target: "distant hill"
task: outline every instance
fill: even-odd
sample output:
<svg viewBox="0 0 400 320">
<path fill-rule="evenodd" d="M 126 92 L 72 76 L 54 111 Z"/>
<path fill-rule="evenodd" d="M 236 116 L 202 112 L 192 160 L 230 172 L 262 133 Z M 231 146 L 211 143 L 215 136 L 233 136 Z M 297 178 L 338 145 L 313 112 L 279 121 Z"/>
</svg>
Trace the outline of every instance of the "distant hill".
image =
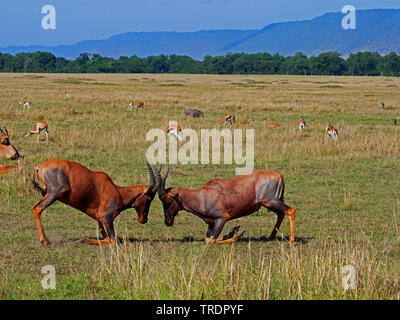
<svg viewBox="0 0 400 320">
<path fill-rule="evenodd" d="M 323 52 L 332 51 L 339 52 L 344 55 L 360 51 L 371 51 L 383 54 L 400 51 L 400 10 L 394 9 L 376 9 L 370 10 L 357 11 L 357 30 L 343 30 L 340 22 L 344 16 L 342 13 L 329 13 L 311 20 L 271 24 L 259 30 L 218 30 L 191 32 L 133 32 L 116 35 L 106 40 L 89 40 L 70 45 L 50 47 L 44 46 L 11 46 L 4 48 L 0 48 L 0 52 L 17 53 L 21 52 L 48 51 L 58 56 L 73 58 L 84 52 L 93 53 L 116 58 L 135 54 L 141 57 L 145 57 L 150 55 L 171 54 L 186 55 L 196 59 L 201 59 L 206 55 L 223 55 L 229 52 L 244 52 L 249 53 L 262 52 L 279 53 L 283 55 L 292 55 L 298 51 L 311 55 L 316 55 Z"/>
</svg>

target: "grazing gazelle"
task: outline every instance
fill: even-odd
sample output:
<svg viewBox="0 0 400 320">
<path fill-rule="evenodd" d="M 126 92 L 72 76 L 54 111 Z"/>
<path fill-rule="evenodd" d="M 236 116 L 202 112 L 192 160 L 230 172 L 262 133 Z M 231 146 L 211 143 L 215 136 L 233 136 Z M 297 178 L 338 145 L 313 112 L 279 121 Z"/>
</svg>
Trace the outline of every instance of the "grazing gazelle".
<svg viewBox="0 0 400 320">
<path fill-rule="evenodd" d="M 336 128 L 329 123 L 327 123 L 326 132 L 327 132 L 327 136 L 328 138 L 332 138 L 332 136 L 336 144 L 338 141 L 338 132 Z"/>
<path fill-rule="evenodd" d="M 136 105 L 136 110 L 142 110 L 143 112 L 144 108 L 144 102 L 138 102 L 137 107 Z"/>
<path fill-rule="evenodd" d="M 234 114 L 225 114 L 227 115 L 223 116 L 219 123 L 218 127 L 219 127 L 228 123 L 228 121 L 231 125 L 232 126 L 235 122 L 235 118 Z"/>
<path fill-rule="evenodd" d="M 34 167 L 32 182 L 35 188 L 42 194 L 43 198 L 32 207 L 32 211 L 41 243 L 48 246 L 49 242 L 45 235 L 41 222 L 41 215 L 46 208 L 53 204 L 57 200 L 63 203 L 81 211 L 97 221 L 103 238 L 102 240 L 84 238 L 78 241 L 95 245 L 112 244 L 116 243 L 113 221 L 122 211 L 132 208 L 136 209 L 138 216 L 138 221 L 143 224 L 147 222 L 150 205 L 154 198 L 159 185 L 156 183 L 154 173 L 149 164 L 147 166 L 150 178 L 150 185 L 137 185 L 129 187 L 122 187 L 115 185 L 110 177 L 105 172 L 94 172 L 76 162 L 65 160 L 53 159 L 39 164 Z M 35 180 L 37 175 L 38 182 Z"/>
<path fill-rule="evenodd" d="M 177 138 L 181 141 L 182 139 L 181 134 L 182 136 L 182 131 L 181 127 L 177 124 L 172 124 L 168 126 L 166 130 L 168 136 Z"/>
<path fill-rule="evenodd" d="M 301 134 L 302 134 L 306 126 L 307 126 L 305 121 L 303 117 L 299 120 L 299 129 Z"/>
<path fill-rule="evenodd" d="M 46 136 L 46 140 L 48 143 L 48 125 L 45 121 L 41 121 L 37 123 L 35 129 L 32 131 L 26 131 L 25 136 L 23 137 L 27 137 L 31 135 L 36 134 L 37 136 L 37 142 L 40 142 L 40 134 L 43 130 L 45 132 Z"/>
<path fill-rule="evenodd" d="M 295 209 L 287 205 L 283 202 L 284 196 L 284 182 L 283 177 L 279 172 L 264 170 L 258 170 L 246 175 L 238 176 L 230 180 L 213 179 L 200 189 L 193 190 L 178 188 L 165 188 L 165 184 L 169 170 L 169 166 L 166 172 L 165 176 L 161 178 L 161 167 L 156 173 L 156 181 L 160 186 L 158 190 L 159 197 L 163 205 L 165 226 L 171 227 L 174 223 L 174 219 L 179 211 L 184 210 L 196 215 L 208 224 L 208 229 L 205 239 L 206 243 L 215 243 L 220 244 L 237 242 L 245 231 L 239 233 L 237 226 L 228 237 L 219 237 L 224 225 L 228 221 L 246 216 L 258 211 L 262 206 L 277 214 L 277 222 L 269 238 L 271 240 L 275 239 L 278 230 L 284 217 L 288 216 L 290 223 L 290 232 L 289 243 L 294 243 L 295 219 Z"/>
<path fill-rule="evenodd" d="M 24 157 L 22 156 L 21 155 L 18 159 L 18 165 L 0 165 L 0 175 L 4 175 L 19 170 L 20 173 L 24 172 L 23 171 Z"/>
<path fill-rule="evenodd" d="M 275 122 L 267 122 L 267 120 L 264 120 L 264 124 L 265 126 L 274 127 L 280 127 L 280 124 Z"/>
<path fill-rule="evenodd" d="M 132 101 L 129 101 L 128 106 L 128 110 L 133 110 L 134 105 L 134 101 L 130 100 Z"/>
<path fill-rule="evenodd" d="M 22 104 L 25 111 L 26 107 L 28 110 L 30 110 L 31 104 L 31 102 L 29 100 L 23 100 L 25 101 L 20 101 L 19 104 Z"/>
</svg>

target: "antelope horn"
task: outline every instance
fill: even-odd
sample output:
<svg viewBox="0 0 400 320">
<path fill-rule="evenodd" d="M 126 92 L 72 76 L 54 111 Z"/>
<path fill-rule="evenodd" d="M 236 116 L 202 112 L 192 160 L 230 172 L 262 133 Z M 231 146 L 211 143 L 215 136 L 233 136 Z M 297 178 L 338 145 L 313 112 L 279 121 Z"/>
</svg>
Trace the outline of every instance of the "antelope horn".
<svg viewBox="0 0 400 320">
<path fill-rule="evenodd" d="M 150 179 L 150 186 L 154 186 L 155 184 L 155 178 L 154 173 L 147 159 L 146 160 L 147 168 L 149 173 Z"/>
<path fill-rule="evenodd" d="M 1 128 L 0 126 L 0 131 L 3 135 L 5 133 Z"/>
<path fill-rule="evenodd" d="M 7 135 L 8 135 L 8 131 L 5 126 L 4 129 Z"/>
<path fill-rule="evenodd" d="M 169 173 L 169 165 L 168 165 L 164 178 L 162 179 L 160 188 L 164 191 L 165 191 L 165 184 L 167 177 Z"/>
</svg>

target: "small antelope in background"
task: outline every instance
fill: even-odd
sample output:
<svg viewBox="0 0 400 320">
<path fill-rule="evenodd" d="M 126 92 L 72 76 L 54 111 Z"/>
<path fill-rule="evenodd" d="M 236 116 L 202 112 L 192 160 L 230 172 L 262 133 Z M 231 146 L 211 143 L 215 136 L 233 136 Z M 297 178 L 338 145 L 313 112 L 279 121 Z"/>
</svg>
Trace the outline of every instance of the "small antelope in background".
<svg viewBox="0 0 400 320">
<path fill-rule="evenodd" d="M 380 107 L 383 111 L 385 107 L 385 104 L 382 102 L 380 103 Z"/>
<path fill-rule="evenodd" d="M 137 107 L 136 105 L 136 110 L 142 110 L 143 112 L 144 108 L 144 102 L 138 102 Z"/>
<path fill-rule="evenodd" d="M 70 93 L 66 91 L 65 92 L 65 97 L 70 97 Z"/>
<path fill-rule="evenodd" d="M 225 114 L 227 115 L 223 116 L 219 123 L 218 127 L 222 127 L 221 126 L 226 124 L 229 123 L 231 124 L 231 127 L 235 122 L 235 116 L 232 114 Z"/>
<path fill-rule="evenodd" d="M 30 110 L 31 104 L 32 103 L 28 100 L 23 100 L 25 101 L 20 101 L 19 104 L 23 105 L 24 111 L 27 107 L 28 110 Z"/>
<path fill-rule="evenodd" d="M 251 124 L 251 120 L 249 118 L 248 120 L 242 121 L 237 122 L 237 125 L 246 125 Z"/>
<path fill-rule="evenodd" d="M 188 211 L 202 219 L 209 226 L 205 238 L 206 243 L 224 244 L 237 242 L 245 231 L 238 232 L 239 227 L 235 227 L 229 235 L 224 237 L 219 237 L 226 222 L 249 215 L 264 207 L 277 214 L 277 221 L 268 240 L 274 240 L 284 217 L 288 216 L 290 223 L 290 232 L 289 243 L 294 243 L 295 219 L 295 209 L 284 203 L 284 182 L 283 177 L 279 172 L 264 170 L 259 170 L 248 174 L 225 180 L 219 179 L 213 179 L 200 189 L 164 188 L 169 171 L 169 166 L 164 177 L 160 175 L 161 167 L 156 173 L 156 180 L 159 185 L 158 191 L 159 197 L 163 205 L 165 226 L 171 227 L 178 212 L 182 210 Z"/>
<path fill-rule="evenodd" d="M 274 127 L 280 127 L 280 124 L 275 122 L 267 122 L 267 120 L 264 120 L 264 124 L 265 126 Z"/>
<path fill-rule="evenodd" d="M 198 118 L 203 117 L 204 119 L 204 115 L 202 111 L 193 109 L 186 109 L 185 112 L 186 117 L 190 115 L 191 115 L 195 118 Z"/>
<path fill-rule="evenodd" d="M 74 113 L 75 111 L 73 107 L 67 106 L 65 107 L 63 107 L 60 109 L 62 113 Z"/>
<path fill-rule="evenodd" d="M 327 123 L 326 131 L 327 133 L 327 137 L 329 138 L 333 138 L 336 144 L 338 141 L 338 132 L 336 128 L 329 123 Z"/>
<path fill-rule="evenodd" d="M 24 158 L 25 157 L 21 156 L 18 159 L 18 165 L 0 165 L 0 175 L 4 175 L 19 170 L 20 174 L 24 173 L 23 172 Z"/>
<path fill-rule="evenodd" d="M 133 110 L 134 106 L 134 101 L 129 101 L 128 106 L 128 110 Z"/>
<path fill-rule="evenodd" d="M 301 134 L 303 133 L 306 126 L 307 126 L 305 121 L 303 117 L 299 120 L 299 129 Z"/>
<path fill-rule="evenodd" d="M 32 207 L 32 211 L 40 240 L 43 245 L 48 245 L 49 242 L 45 235 L 41 222 L 41 216 L 44 210 L 54 203 L 57 200 L 78 210 L 86 214 L 97 221 L 103 238 L 102 240 L 82 238 L 77 241 L 94 245 L 117 244 L 113 223 L 114 219 L 123 211 L 132 208 L 136 209 L 139 223 L 144 224 L 147 222 L 149 209 L 159 187 L 156 183 L 154 173 L 148 162 L 147 164 L 148 172 L 150 177 L 150 181 L 149 185 L 137 185 L 129 187 L 122 187 L 115 185 L 110 177 L 105 172 L 95 172 L 78 163 L 67 160 L 53 159 L 41 163 L 35 166 L 33 172 L 32 179 L 33 187 L 42 194 L 42 199 Z M 37 177 L 38 182 L 34 179 Z"/>
<path fill-rule="evenodd" d="M 315 120 L 312 120 L 312 124 L 313 128 L 317 128 L 318 126 Z"/>
<path fill-rule="evenodd" d="M 31 135 L 36 134 L 37 136 L 37 142 L 40 142 L 40 134 L 43 130 L 45 132 L 46 136 L 46 140 L 48 143 L 48 125 L 45 121 L 41 121 L 37 123 L 35 129 L 32 131 L 26 131 L 24 138 L 25 136 L 25 138 Z"/>
<path fill-rule="evenodd" d="M 168 136 L 177 138 L 180 142 L 182 139 L 181 134 L 182 136 L 182 131 L 181 127 L 177 124 L 172 124 L 168 126 L 166 130 Z"/>
</svg>

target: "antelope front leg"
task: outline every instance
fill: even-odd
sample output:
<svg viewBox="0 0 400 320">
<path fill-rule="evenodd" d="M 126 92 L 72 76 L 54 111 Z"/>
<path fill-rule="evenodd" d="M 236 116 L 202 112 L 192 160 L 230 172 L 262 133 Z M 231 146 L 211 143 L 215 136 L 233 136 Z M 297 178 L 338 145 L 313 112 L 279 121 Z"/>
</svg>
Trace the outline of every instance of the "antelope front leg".
<svg viewBox="0 0 400 320">
<path fill-rule="evenodd" d="M 205 241 L 207 244 L 212 243 L 217 243 L 217 238 L 220 234 L 222 230 L 225 223 L 225 222 L 222 218 L 218 218 L 208 222 L 209 225 L 206 236 Z"/>
</svg>

